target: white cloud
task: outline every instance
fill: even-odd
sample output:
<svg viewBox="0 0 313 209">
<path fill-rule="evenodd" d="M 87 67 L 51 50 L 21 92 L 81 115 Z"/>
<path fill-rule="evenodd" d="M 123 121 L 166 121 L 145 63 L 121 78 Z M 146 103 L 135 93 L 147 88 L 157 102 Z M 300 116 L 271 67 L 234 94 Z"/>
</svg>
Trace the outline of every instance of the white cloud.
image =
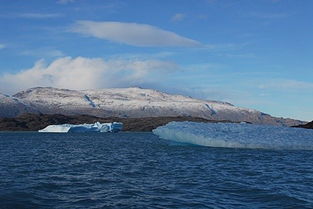
<svg viewBox="0 0 313 209">
<path fill-rule="evenodd" d="M 0 44 L 0 49 L 2 49 L 6 48 L 6 45 L 2 44 Z"/>
<path fill-rule="evenodd" d="M 43 57 L 60 57 L 65 56 L 63 52 L 59 50 L 55 49 L 47 48 L 41 48 L 37 49 L 27 50 L 21 52 L 20 54 L 22 55 L 38 57 L 42 58 Z"/>
<path fill-rule="evenodd" d="M 20 13 L 22 14 L 11 15 L 12 17 L 15 16 L 13 17 L 29 18 L 39 19 L 52 18 L 56 18 L 61 17 L 64 15 L 57 13 Z"/>
<path fill-rule="evenodd" d="M 75 58 L 67 57 L 57 59 L 48 65 L 42 60 L 37 61 L 33 67 L 14 74 L 7 74 L 0 76 L 0 92 L 9 93 L 14 93 L 18 91 L 37 86 L 49 86 L 61 88 L 76 89 L 93 89 L 98 88 L 121 87 L 135 86 L 152 82 L 158 82 L 165 74 L 177 69 L 176 65 L 170 62 L 166 62 L 158 60 L 104 60 L 100 58 L 89 58 L 79 57 Z"/>
<path fill-rule="evenodd" d="M 171 21 L 175 22 L 182 21 L 185 17 L 187 15 L 180 13 L 178 13 L 174 15 L 171 19 Z"/>
<path fill-rule="evenodd" d="M 259 85 L 258 86 L 259 89 L 269 89 L 284 90 L 288 90 L 292 91 L 297 90 L 304 90 L 311 91 L 312 88 L 313 90 L 313 83 L 309 82 L 305 82 L 296 80 L 282 79 L 274 79 L 264 83 L 263 83 Z"/>
<path fill-rule="evenodd" d="M 77 0 L 57 0 L 57 3 L 62 4 L 72 3 L 76 1 Z"/>
<path fill-rule="evenodd" d="M 200 46 L 201 44 L 197 41 L 181 36 L 172 32 L 161 29 L 154 26 L 149 25 L 145 24 L 129 23 L 117 22 L 105 22 L 83 21 L 78 21 L 75 25 L 70 28 L 70 31 L 111 41 L 135 46 L 148 47 L 191 47 Z"/>
<path fill-rule="evenodd" d="M 151 53 L 125 53 L 113 54 L 110 56 L 108 57 L 111 59 L 135 59 L 139 60 L 146 59 L 162 59 L 171 57 L 178 53 L 176 53 L 168 51 L 159 51 L 161 52 Z"/>
<path fill-rule="evenodd" d="M 262 13 L 254 12 L 249 15 L 252 17 L 254 17 L 262 19 L 280 19 L 288 17 L 290 15 L 283 13 Z"/>
</svg>

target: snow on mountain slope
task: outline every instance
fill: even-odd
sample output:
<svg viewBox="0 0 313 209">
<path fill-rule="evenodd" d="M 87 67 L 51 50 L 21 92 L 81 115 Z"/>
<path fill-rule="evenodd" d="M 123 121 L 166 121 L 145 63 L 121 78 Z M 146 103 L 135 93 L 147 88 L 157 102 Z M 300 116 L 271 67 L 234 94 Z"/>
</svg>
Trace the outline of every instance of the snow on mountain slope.
<svg viewBox="0 0 313 209">
<path fill-rule="evenodd" d="M 16 94 L 13 96 L 26 104 L 34 107 L 42 113 L 78 114 L 86 114 L 101 117 L 115 116 L 118 117 L 149 117 L 172 116 L 189 116 L 215 120 L 246 121 L 259 124 L 288 125 L 296 125 L 301 123 L 301 121 L 271 117 L 271 116 L 255 110 L 251 109 L 237 107 L 225 102 L 209 101 L 196 99 L 179 95 L 172 95 L 149 89 L 133 88 L 122 88 L 94 90 L 85 90 L 81 91 L 43 87 L 37 87 Z"/>
<path fill-rule="evenodd" d="M 20 114 L 28 112 L 32 113 L 36 113 L 37 112 L 36 110 L 20 101 L 19 99 L 8 96 L 0 93 L 0 116 L 3 117 L 13 117 Z"/>
</svg>

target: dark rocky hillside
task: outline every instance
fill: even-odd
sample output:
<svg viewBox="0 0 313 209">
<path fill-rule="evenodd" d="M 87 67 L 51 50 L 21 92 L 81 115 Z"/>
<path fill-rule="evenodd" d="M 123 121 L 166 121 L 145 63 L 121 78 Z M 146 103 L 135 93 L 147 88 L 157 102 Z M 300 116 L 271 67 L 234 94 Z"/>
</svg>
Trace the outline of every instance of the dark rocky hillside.
<svg viewBox="0 0 313 209">
<path fill-rule="evenodd" d="M 303 125 L 294 126 L 294 127 L 303 128 L 309 129 L 313 129 L 313 121 L 312 121 L 308 123 Z"/>
<path fill-rule="evenodd" d="M 183 121 L 206 122 L 217 122 L 204 119 L 200 118 L 188 117 L 158 117 L 136 118 L 116 118 L 112 117 L 108 118 L 100 118 L 98 117 L 85 115 L 67 116 L 59 114 L 24 114 L 14 118 L 0 118 L 0 131 L 36 131 L 44 128 L 49 125 L 64 124 L 68 123 L 71 124 L 94 123 L 98 121 L 103 123 L 106 122 L 121 122 L 125 125 L 123 131 L 150 131 L 159 126 L 164 125 L 172 121 Z"/>
</svg>

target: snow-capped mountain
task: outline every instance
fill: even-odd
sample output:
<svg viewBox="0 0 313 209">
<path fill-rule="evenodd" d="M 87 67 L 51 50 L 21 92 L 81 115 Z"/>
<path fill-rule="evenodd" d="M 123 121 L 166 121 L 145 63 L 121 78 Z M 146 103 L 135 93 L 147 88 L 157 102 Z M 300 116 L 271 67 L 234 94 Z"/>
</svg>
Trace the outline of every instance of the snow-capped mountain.
<svg viewBox="0 0 313 209">
<path fill-rule="evenodd" d="M 23 113 L 36 113 L 39 111 L 37 111 L 29 105 L 24 104 L 23 102 L 16 98 L 6 95 L 0 93 L 0 116 L 3 117 L 14 117 Z"/>
<path fill-rule="evenodd" d="M 237 107 L 231 104 L 225 102 L 211 101 L 196 99 L 179 95 L 173 95 L 160 92 L 155 90 L 138 88 L 123 88 L 92 90 L 75 90 L 61 89 L 46 87 L 38 87 L 17 93 L 11 97 L 5 97 L 8 101 L 1 99 L 0 105 L 1 109 L 11 107 L 10 103 L 11 99 L 26 108 L 26 112 L 29 110 L 50 114 L 54 113 L 74 115 L 81 114 L 93 115 L 100 117 L 107 117 L 111 116 L 120 117 L 151 117 L 174 116 L 186 116 L 199 117 L 207 119 L 218 120 L 245 121 L 260 124 L 287 125 L 297 125 L 303 122 L 290 119 L 276 118 L 256 110 L 245 108 Z M 3 117 L 4 110 L 0 113 Z M 20 112 L 16 112 L 16 115 Z"/>
</svg>

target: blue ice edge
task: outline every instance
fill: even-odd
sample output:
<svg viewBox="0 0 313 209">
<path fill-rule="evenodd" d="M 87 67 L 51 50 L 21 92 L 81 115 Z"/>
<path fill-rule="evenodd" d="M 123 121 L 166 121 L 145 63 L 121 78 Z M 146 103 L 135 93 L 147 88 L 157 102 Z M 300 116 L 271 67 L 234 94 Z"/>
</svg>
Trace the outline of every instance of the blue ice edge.
<svg viewBox="0 0 313 209">
<path fill-rule="evenodd" d="M 161 126 L 153 130 L 153 133 L 161 138 L 177 142 L 196 145 L 213 147 L 234 148 L 268 149 L 277 149 L 300 150 L 313 150 L 313 130 L 299 128 L 283 127 L 264 125 L 260 125 L 237 123 L 209 123 L 187 122 L 171 122 L 166 125 Z"/>
<path fill-rule="evenodd" d="M 45 128 L 38 131 L 39 132 L 59 133 L 80 133 L 99 132 L 118 132 L 122 130 L 123 128 L 123 124 L 119 122 L 105 123 L 95 122 L 97 123 L 91 124 L 80 124 L 78 125 L 70 124 L 50 125 Z"/>
</svg>

